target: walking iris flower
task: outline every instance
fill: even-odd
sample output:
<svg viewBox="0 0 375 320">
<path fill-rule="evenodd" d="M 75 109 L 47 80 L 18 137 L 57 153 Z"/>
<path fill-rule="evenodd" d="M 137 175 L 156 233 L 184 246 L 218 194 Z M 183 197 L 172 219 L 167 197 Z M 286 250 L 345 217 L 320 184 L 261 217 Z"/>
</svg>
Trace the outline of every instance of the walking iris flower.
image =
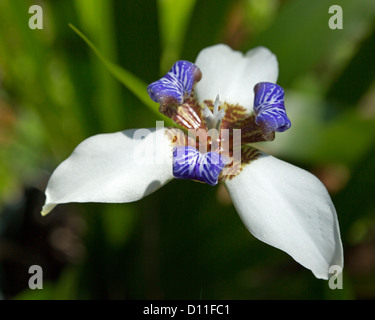
<svg viewBox="0 0 375 320">
<path fill-rule="evenodd" d="M 52 174 L 46 190 L 46 201 L 41 214 L 46 215 L 58 204 L 73 202 L 130 202 L 138 200 L 153 192 L 174 178 L 194 180 L 212 185 L 224 183 L 241 218 L 248 230 L 258 239 L 286 252 L 302 265 L 311 270 L 317 278 L 328 279 L 330 266 L 337 265 L 343 268 L 343 253 L 336 211 L 327 191 L 321 182 L 311 173 L 268 155 L 255 148 L 251 143 L 274 140 L 275 132 L 282 132 L 290 128 L 291 124 L 284 107 L 284 90 L 276 84 L 278 73 L 278 64 L 276 58 L 268 49 L 261 47 L 251 50 L 244 55 L 224 45 L 217 45 L 202 50 L 194 63 L 179 60 L 163 78 L 149 85 L 148 90 L 151 99 L 160 104 L 160 111 L 185 130 L 157 125 L 154 129 L 133 129 L 110 134 L 102 134 L 91 137 L 81 143 L 67 159 Z"/>
</svg>

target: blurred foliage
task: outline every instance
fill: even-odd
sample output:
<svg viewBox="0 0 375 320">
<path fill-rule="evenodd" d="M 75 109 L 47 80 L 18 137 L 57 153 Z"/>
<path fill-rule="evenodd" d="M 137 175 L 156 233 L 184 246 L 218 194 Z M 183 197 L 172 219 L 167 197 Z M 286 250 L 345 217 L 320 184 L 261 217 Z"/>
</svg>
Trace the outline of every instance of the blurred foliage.
<svg viewBox="0 0 375 320">
<path fill-rule="evenodd" d="M 375 143 L 375 2 L 371 0 L 262 0 L 183 0 L 179 1 L 161 0 L 75 0 L 51 1 L 0 0 L 0 297 L 23 299 L 159 299 L 348 299 L 375 298 Z M 329 290 L 327 282 L 319 280 L 284 253 L 253 238 L 242 224 L 222 185 L 214 188 L 188 181 L 174 181 L 141 201 L 128 204 L 78 204 L 60 205 L 48 218 L 42 219 L 38 213 L 43 202 L 43 193 L 48 177 L 57 165 L 68 156 L 79 142 L 94 134 L 141 127 L 152 127 L 161 115 L 154 112 L 158 107 L 146 97 L 146 85 L 165 73 L 177 58 L 193 61 L 202 48 L 221 42 L 243 51 L 258 45 L 268 46 L 278 56 L 280 73 L 279 82 L 285 89 L 287 109 L 293 124 L 289 131 L 276 137 L 275 142 L 259 146 L 272 154 L 313 172 L 324 182 L 331 194 L 338 213 L 345 252 L 344 290 Z M 28 266 L 39 263 L 46 271 L 44 290 L 27 290 Z M 28 8 L 32 3 L 43 7 L 44 30 L 28 29 Z M 344 29 L 330 30 L 328 8 L 334 4 L 342 6 Z"/>
</svg>

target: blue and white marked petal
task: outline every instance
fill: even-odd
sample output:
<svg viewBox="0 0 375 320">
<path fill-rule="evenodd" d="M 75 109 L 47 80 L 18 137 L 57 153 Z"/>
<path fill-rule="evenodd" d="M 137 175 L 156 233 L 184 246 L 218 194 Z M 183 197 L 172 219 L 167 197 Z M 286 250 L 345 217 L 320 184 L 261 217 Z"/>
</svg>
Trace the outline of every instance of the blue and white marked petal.
<svg viewBox="0 0 375 320">
<path fill-rule="evenodd" d="M 190 95 L 195 83 L 201 79 L 202 74 L 198 67 L 194 64 L 188 61 L 180 60 L 175 63 L 167 74 L 159 80 L 150 84 L 147 89 L 149 95 L 152 100 L 162 105 L 172 103 L 182 104 L 186 96 Z"/>
<path fill-rule="evenodd" d="M 179 146 L 174 148 L 173 153 L 173 174 L 175 178 L 194 180 L 204 182 L 211 185 L 216 185 L 218 182 L 218 178 L 226 163 L 226 159 L 218 153 L 214 152 L 210 152 L 203 154 L 196 149 L 190 146 Z"/>
<path fill-rule="evenodd" d="M 255 123 L 268 131 L 283 132 L 287 130 L 291 127 L 291 122 L 287 116 L 284 104 L 284 91 L 279 85 L 272 83 L 266 82 L 262 82 L 257 84 L 254 88 L 255 97 L 254 98 L 254 111 L 256 116 Z"/>
</svg>

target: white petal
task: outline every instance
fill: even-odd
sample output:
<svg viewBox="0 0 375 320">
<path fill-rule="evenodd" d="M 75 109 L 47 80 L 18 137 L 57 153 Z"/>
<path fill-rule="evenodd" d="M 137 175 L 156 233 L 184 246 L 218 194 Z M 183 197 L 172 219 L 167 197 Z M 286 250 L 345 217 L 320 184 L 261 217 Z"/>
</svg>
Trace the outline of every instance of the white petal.
<svg viewBox="0 0 375 320">
<path fill-rule="evenodd" d="M 253 107 L 254 94 L 253 89 L 256 84 L 263 81 L 276 83 L 278 75 L 278 65 L 276 57 L 266 47 L 257 47 L 249 51 L 244 56 L 240 51 L 235 51 L 223 44 L 219 44 L 205 49 L 200 52 L 195 63 L 202 72 L 202 77 L 201 81 L 197 83 L 196 88 L 197 95 L 201 104 L 205 99 L 214 100 L 218 94 L 222 102 L 227 102 L 233 104 L 238 104 L 246 108 L 251 112 Z"/>
<path fill-rule="evenodd" d="M 317 278 L 328 279 L 329 275 L 328 271 L 331 265 L 337 265 L 343 268 L 343 252 L 336 212 L 333 204 L 327 191 L 321 182 L 312 174 L 302 169 L 268 155 L 264 155 L 243 168 L 242 172 L 231 180 L 226 181 L 226 185 L 235 206 L 242 220 L 250 232 L 259 239 L 286 252 L 302 265 L 312 271 Z"/>
<path fill-rule="evenodd" d="M 41 214 L 47 214 L 58 204 L 72 202 L 111 202 L 116 203 L 136 201 L 153 192 L 173 178 L 172 167 L 172 146 L 165 134 L 164 128 L 156 129 L 135 129 L 109 134 L 102 134 L 91 137 L 82 142 L 74 151 L 69 158 L 62 162 L 52 175 L 48 183 L 46 191 L 46 202 Z"/>
</svg>

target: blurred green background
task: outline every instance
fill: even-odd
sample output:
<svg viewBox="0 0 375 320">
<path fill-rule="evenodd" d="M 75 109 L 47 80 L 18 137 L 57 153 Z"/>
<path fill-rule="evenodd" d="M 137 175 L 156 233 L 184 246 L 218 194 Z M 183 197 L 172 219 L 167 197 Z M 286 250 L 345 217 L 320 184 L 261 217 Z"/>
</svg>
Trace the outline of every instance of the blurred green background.
<svg viewBox="0 0 375 320">
<path fill-rule="evenodd" d="M 7 299 L 375 299 L 375 287 L 375 1 L 371 0 L 284 0 L 177 0 L 76 0 L 52 1 L 0 0 L 0 297 Z M 153 127 L 160 116 L 155 112 L 155 105 L 147 98 L 146 85 L 162 76 L 178 58 L 193 61 L 201 49 L 217 43 L 224 43 L 244 52 L 259 44 L 269 48 L 278 56 L 280 73 L 278 83 L 285 88 L 287 111 L 293 125 L 287 133 L 277 135 L 276 141 L 260 146 L 273 155 L 313 172 L 328 188 L 337 209 L 345 255 L 343 290 L 330 290 L 327 281 L 319 280 L 284 253 L 255 239 L 242 224 L 223 186 L 212 187 L 189 181 L 173 181 L 141 201 L 128 204 L 68 204 L 58 206 L 49 216 L 42 218 L 39 213 L 44 200 L 44 189 L 49 176 L 59 163 L 69 156 L 80 141 L 94 134 L 141 127 Z M 44 290 L 28 290 L 29 267 L 35 264 L 43 266 Z M 43 30 L 30 30 L 28 8 L 34 4 L 43 7 Z M 340 4 L 343 10 L 343 29 L 330 30 L 328 7 Z M 78 28 L 98 49 L 97 53 L 68 26 L 69 22 Z"/>
</svg>

